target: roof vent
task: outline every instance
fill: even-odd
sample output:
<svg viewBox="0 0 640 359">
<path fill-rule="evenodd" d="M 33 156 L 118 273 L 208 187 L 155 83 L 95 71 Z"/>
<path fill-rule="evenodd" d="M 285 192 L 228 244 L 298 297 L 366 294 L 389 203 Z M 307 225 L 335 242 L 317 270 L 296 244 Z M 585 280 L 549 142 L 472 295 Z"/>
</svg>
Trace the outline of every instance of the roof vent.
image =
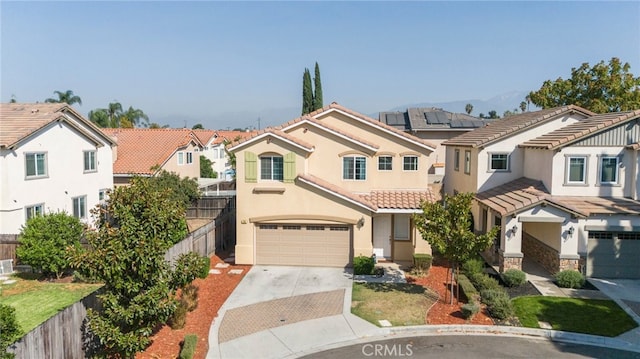
<svg viewBox="0 0 640 359">
<path fill-rule="evenodd" d="M 32 109 L 31 112 L 32 114 L 35 113 L 39 112 L 39 109 Z"/>
</svg>

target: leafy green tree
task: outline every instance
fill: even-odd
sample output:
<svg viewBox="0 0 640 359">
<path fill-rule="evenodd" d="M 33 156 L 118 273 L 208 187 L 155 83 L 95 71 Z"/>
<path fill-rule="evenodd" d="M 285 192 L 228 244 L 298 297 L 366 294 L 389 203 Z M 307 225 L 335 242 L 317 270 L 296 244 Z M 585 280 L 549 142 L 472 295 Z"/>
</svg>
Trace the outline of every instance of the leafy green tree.
<svg viewBox="0 0 640 359">
<path fill-rule="evenodd" d="M 133 108 L 131 105 L 120 117 L 120 122 L 127 121 L 133 126 L 138 127 L 149 127 L 149 117 L 142 110 Z"/>
<path fill-rule="evenodd" d="M 501 117 L 499 116 L 498 116 L 496 111 L 494 110 L 492 110 L 488 112 L 488 118 L 491 119 L 497 119 Z"/>
<path fill-rule="evenodd" d="M 200 157 L 200 177 L 205 178 L 217 178 L 217 173 L 213 170 L 212 165 L 213 165 L 212 161 L 207 158 L 206 156 L 202 155 Z"/>
<path fill-rule="evenodd" d="M 522 113 L 526 112 L 528 106 L 526 101 L 522 101 L 519 106 Z"/>
<path fill-rule="evenodd" d="M 473 110 L 473 105 L 470 103 L 469 103 L 465 105 L 465 112 L 470 115 Z"/>
<path fill-rule="evenodd" d="M 196 129 L 204 129 L 203 125 L 200 123 L 199 123 L 195 125 L 191 128 L 195 130 Z"/>
<path fill-rule="evenodd" d="M 18 240 L 20 244 L 16 249 L 16 255 L 22 262 L 42 271 L 44 276 L 60 278 L 70 267 L 66 252 L 68 246 L 79 247 L 85 227 L 77 218 L 63 212 L 56 212 L 32 217 L 22 227 Z"/>
<path fill-rule="evenodd" d="M 474 193 L 460 193 L 454 196 L 445 195 L 442 202 L 422 202 L 422 212 L 413 216 L 417 228 L 421 234 L 423 239 L 427 241 L 433 249 L 442 254 L 450 263 L 452 277 L 454 270 L 458 270 L 460 264 L 490 247 L 500 228 L 495 227 L 485 234 L 477 235 L 473 232 L 472 224 L 471 205 Z M 453 292 L 453 279 L 451 279 L 451 287 Z"/>
<path fill-rule="evenodd" d="M 532 103 L 543 108 L 549 108 L 572 104 L 577 105 L 597 113 L 602 113 L 632 110 L 640 108 L 640 77 L 635 77 L 630 71 L 630 65 L 626 63 L 622 64 L 618 58 L 613 57 L 608 64 L 602 61 L 591 67 L 587 63 L 583 63 L 580 67 L 571 69 L 571 78 L 565 80 L 559 77 L 556 81 L 546 80 L 539 90 L 530 92 L 529 96 Z"/>
<path fill-rule="evenodd" d="M 321 109 L 323 106 L 323 97 L 322 86 L 321 82 L 320 71 L 318 63 L 316 61 L 315 66 L 314 86 L 313 101 L 314 105 L 313 106 L 313 110 Z"/>
<path fill-rule="evenodd" d="M 0 304 L 0 359 L 14 359 L 15 354 L 7 352 L 6 349 L 20 338 L 24 334 L 19 325 L 16 319 L 15 308 L 4 304 Z"/>
<path fill-rule="evenodd" d="M 116 187 L 105 206 L 94 210 L 97 220 L 97 231 L 88 237 L 91 250 L 77 249 L 71 251 L 69 255 L 73 265 L 82 275 L 104 282 L 104 293 L 98 295 L 102 307 L 102 311 L 88 310 L 87 317 L 89 329 L 99 338 L 104 354 L 110 357 L 133 358 L 136 353 L 145 349 L 151 342 L 150 337 L 161 324 L 165 323 L 176 308 L 174 275 L 164 257 L 168 249 L 187 234 L 184 202 L 173 200 L 170 188 L 159 188 L 150 178 L 134 177 L 130 186 Z M 180 283 L 188 280 L 183 277 Z"/>
<path fill-rule="evenodd" d="M 47 103 L 66 103 L 70 105 L 76 104 L 82 105 L 82 101 L 80 97 L 75 95 L 74 95 L 73 91 L 69 90 L 68 90 L 64 92 L 58 91 L 54 91 L 54 94 L 56 94 L 58 98 L 48 98 L 44 101 Z"/>
<path fill-rule="evenodd" d="M 109 104 L 107 108 L 101 108 L 90 111 L 88 116 L 91 121 L 100 127 L 105 128 L 122 128 L 145 127 L 149 127 L 149 117 L 141 109 L 136 109 L 131 106 L 124 112 L 122 104 L 116 101 Z"/>
<path fill-rule="evenodd" d="M 309 68 L 305 68 L 303 79 L 303 92 L 302 115 L 308 114 L 313 111 L 314 100 L 313 97 L 313 91 L 310 73 L 308 69 Z"/>
<path fill-rule="evenodd" d="M 170 199 L 174 201 L 179 202 L 186 208 L 196 199 L 200 198 L 200 194 L 197 181 L 192 178 L 181 178 L 177 173 L 164 170 L 162 170 L 152 177 L 148 177 L 149 184 L 155 189 L 159 191 L 167 191 Z"/>
</svg>

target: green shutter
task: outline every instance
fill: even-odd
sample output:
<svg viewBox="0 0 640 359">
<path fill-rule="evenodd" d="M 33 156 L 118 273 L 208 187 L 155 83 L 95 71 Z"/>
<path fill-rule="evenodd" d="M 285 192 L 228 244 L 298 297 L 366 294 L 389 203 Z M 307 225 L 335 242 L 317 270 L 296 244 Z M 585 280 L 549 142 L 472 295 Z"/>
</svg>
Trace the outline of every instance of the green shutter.
<svg viewBox="0 0 640 359">
<path fill-rule="evenodd" d="M 257 182 L 257 154 L 247 151 L 246 150 L 244 154 L 245 170 L 245 182 L 250 182 L 254 183 Z"/>
<path fill-rule="evenodd" d="M 294 152 L 289 152 L 284 157 L 284 177 L 283 182 L 288 183 L 292 183 L 297 175 L 296 170 L 296 156 Z"/>
</svg>

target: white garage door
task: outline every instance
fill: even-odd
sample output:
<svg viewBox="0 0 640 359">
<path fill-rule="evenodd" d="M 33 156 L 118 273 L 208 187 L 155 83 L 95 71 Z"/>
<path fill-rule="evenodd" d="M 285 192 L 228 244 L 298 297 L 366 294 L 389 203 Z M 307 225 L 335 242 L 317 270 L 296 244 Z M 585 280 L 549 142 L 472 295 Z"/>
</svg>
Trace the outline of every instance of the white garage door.
<svg viewBox="0 0 640 359">
<path fill-rule="evenodd" d="M 257 226 L 256 243 L 256 263 L 266 265 L 287 265 L 343 267 L 351 265 L 351 226 L 340 225 L 294 224 L 262 224 Z"/>
<path fill-rule="evenodd" d="M 588 276 L 599 278 L 623 278 L 640 279 L 640 232 L 595 232 L 589 231 L 587 271 Z"/>
</svg>

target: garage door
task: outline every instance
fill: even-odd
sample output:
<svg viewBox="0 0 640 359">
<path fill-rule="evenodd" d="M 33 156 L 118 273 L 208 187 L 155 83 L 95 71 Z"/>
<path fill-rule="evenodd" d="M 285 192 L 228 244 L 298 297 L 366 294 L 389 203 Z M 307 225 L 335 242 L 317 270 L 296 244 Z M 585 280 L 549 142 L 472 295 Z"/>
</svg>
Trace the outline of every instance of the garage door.
<svg viewBox="0 0 640 359">
<path fill-rule="evenodd" d="M 601 278 L 627 278 L 640 279 L 640 233 L 636 232 L 590 232 L 588 246 L 587 275 L 592 277 Z"/>
<path fill-rule="evenodd" d="M 291 265 L 344 267 L 351 265 L 351 231 L 350 226 L 339 225 L 293 224 L 263 224 L 257 225 L 256 246 L 256 263 L 266 265 Z"/>
</svg>

